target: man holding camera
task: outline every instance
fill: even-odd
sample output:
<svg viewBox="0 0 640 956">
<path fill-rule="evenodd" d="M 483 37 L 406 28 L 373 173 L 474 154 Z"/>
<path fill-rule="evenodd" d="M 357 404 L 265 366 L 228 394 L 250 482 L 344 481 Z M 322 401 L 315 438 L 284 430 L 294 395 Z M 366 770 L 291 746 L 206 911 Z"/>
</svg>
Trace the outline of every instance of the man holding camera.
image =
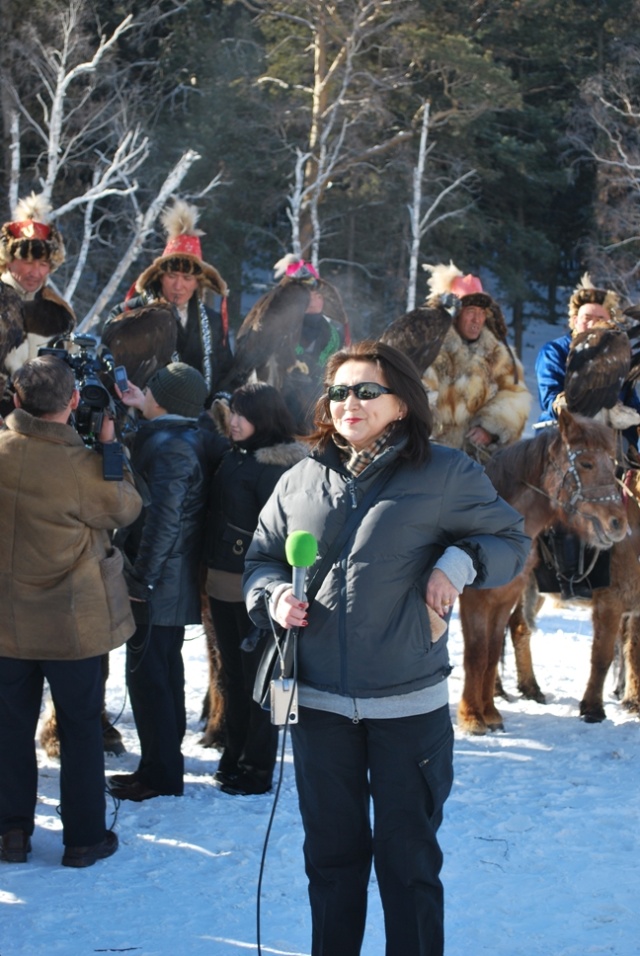
<svg viewBox="0 0 640 956">
<path fill-rule="evenodd" d="M 105 827 L 105 782 L 101 715 L 102 703 L 101 655 L 124 643 L 135 630 L 119 552 L 111 547 L 109 531 L 130 524 L 139 514 L 142 502 L 130 479 L 104 481 L 101 454 L 85 447 L 82 438 L 67 424 L 79 401 L 73 370 L 58 356 L 44 355 L 25 363 L 13 376 L 15 410 L 0 433 L 0 767 L 0 858 L 8 862 L 25 862 L 30 851 L 37 796 L 37 766 L 34 736 L 38 722 L 44 678 L 49 682 L 58 720 L 61 752 L 60 801 L 64 845 L 63 866 L 86 867 L 115 853 L 118 845 L 117 834 Z M 105 417 L 99 438 L 102 444 L 114 441 L 114 423 Z"/>
</svg>

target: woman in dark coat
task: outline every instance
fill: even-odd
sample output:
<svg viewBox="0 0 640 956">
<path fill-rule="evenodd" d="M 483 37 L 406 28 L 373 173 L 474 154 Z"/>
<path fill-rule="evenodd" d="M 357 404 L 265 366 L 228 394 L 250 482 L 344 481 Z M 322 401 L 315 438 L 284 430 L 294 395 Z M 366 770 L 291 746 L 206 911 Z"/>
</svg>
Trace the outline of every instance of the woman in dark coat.
<svg viewBox="0 0 640 956">
<path fill-rule="evenodd" d="M 305 834 L 304 852 L 312 908 L 312 956 L 359 956 L 363 940 L 370 873 L 373 861 L 384 912 L 387 955 L 442 956 L 444 910 L 438 830 L 452 782 L 453 734 L 447 697 L 448 658 L 446 632 L 452 604 L 464 586 L 498 587 L 520 572 L 529 548 L 522 517 L 497 495 L 481 467 L 460 451 L 430 444 L 431 414 L 417 368 L 400 351 L 382 343 L 364 342 L 334 354 L 327 363 L 324 395 L 316 409 L 317 430 L 310 455 L 284 475 L 262 513 L 247 557 L 244 586 L 249 613 L 258 627 L 269 627 L 269 615 L 284 628 L 300 628 L 298 643 L 299 722 L 291 726 L 297 789 Z M 312 607 L 294 595 L 285 550 L 287 535 L 303 530 L 315 536 L 321 561 L 368 489 L 375 496 L 320 585 Z"/>
<path fill-rule="evenodd" d="M 252 689 L 262 648 L 261 643 L 251 651 L 240 649 L 252 628 L 244 602 L 241 583 L 245 555 L 262 509 L 282 474 L 307 454 L 307 448 L 294 440 L 294 423 L 279 392 L 266 383 L 254 383 L 238 388 L 231 398 L 229 427 L 232 446 L 225 454 L 211 485 L 207 561 L 208 566 L 207 587 L 214 626 L 221 657 L 226 733 L 226 745 L 213 783 L 225 792 L 236 795 L 265 793 L 270 789 L 277 750 L 278 730 L 271 722 L 269 713 L 252 700 Z"/>
</svg>

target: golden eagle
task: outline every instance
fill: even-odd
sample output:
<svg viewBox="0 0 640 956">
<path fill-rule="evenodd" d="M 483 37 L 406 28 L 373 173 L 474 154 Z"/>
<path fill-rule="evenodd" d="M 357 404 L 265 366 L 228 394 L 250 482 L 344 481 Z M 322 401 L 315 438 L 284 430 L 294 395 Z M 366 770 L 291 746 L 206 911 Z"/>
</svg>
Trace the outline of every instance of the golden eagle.
<svg viewBox="0 0 640 956">
<path fill-rule="evenodd" d="M 396 347 L 411 359 L 421 376 L 433 362 L 439 353 L 444 339 L 460 309 L 460 300 L 452 293 L 440 297 L 439 304 L 432 303 L 412 310 L 395 319 L 383 332 L 380 338 L 381 342 Z"/>
<path fill-rule="evenodd" d="M 102 344 L 108 348 L 114 358 L 116 365 L 124 365 L 129 380 L 142 389 L 149 378 L 156 370 L 165 366 L 171 362 L 177 346 L 177 321 L 172 307 L 167 303 L 160 301 L 134 309 L 126 310 L 108 323 L 102 336 Z"/>
<path fill-rule="evenodd" d="M 619 400 L 621 391 L 630 372 L 632 353 L 628 333 L 621 328 L 595 327 L 573 336 L 567 358 L 564 389 L 567 406 L 570 411 L 592 418 L 603 409 L 611 409 Z"/>
</svg>

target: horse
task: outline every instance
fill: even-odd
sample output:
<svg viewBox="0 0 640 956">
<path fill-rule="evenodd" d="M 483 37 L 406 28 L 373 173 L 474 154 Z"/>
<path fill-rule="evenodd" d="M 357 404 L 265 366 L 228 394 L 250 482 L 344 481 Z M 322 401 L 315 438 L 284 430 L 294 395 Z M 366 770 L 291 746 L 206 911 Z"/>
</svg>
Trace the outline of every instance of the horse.
<svg viewBox="0 0 640 956">
<path fill-rule="evenodd" d="M 603 701 L 604 682 L 617 651 L 621 651 L 624 675 L 616 691 L 623 707 L 640 716 L 640 480 L 639 462 L 625 473 L 623 484 L 629 534 L 614 544 L 611 550 L 610 575 L 610 586 L 594 588 L 591 599 L 592 625 L 591 665 L 587 686 L 579 706 L 580 717 L 587 723 L 601 723 L 606 717 Z M 535 582 L 532 576 L 528 584 L 529 602 L 516 608 L 517 619 L 510 628 L 516 663 L 518 688 L 524 697 L 544 703 L 545 697 L 536 680 L 530 649 L 530 640 L 539 604 L 535 597 Z"/>
<path fill-rule="evenodd" d="M 540 430 L 534 438 L 522 440 L 497 452 L 485 465 L 485 469 L 498 493 L 525 517 L 524 526 L 534 545 L 538 535 L 553 524 L 562 524 L 591 546 L 607 550 L 627 534 L 627 518 L 621 492 L 616 482 L 614 457 L 615 445 L 613 429 L 589 419 L 574 416 L 564 408 L 559 415 L 557 425 Z M 518 603 L 537 558 L 537 550 L 533 545 L 523 571 L 509 583 L 499 588 L 485 589 L 465 588 L 459 599 L 459 609 L 464 641 L 464 688 L 458 711 L 458 724 L 462 730 L 478 735 L 503 728 L 503 720 L 494 703 L 494 691 L 505 632 L 513 609 Z"/>
</svg>

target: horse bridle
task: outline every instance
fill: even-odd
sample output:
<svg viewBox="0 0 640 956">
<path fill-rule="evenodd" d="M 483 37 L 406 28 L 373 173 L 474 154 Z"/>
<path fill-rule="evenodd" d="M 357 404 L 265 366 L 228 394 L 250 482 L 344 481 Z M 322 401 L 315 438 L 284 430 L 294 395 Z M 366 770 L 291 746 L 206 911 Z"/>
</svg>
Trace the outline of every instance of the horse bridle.
<svg viewBox="0 0 640 956">
<path fill-rule="evenodd" d="M 551 463 L 555 470 L 562 474 L 562 479 L 560 487 L 561 492 L 568 478 L 572 477 L 575 483 L 575 490 L 566 505 L 557 499 L 558 504 L 569 513 L 573 514 L 577 512 L 576 504 L 580 502 L 591 503 L 619 501 L 621 496 L 615 485 L 615 475 L 611 486 L 615 491 L 611 494 L 596 496 L 587 496 L 584 492 L 583 484 L 576 466 L 577 459 L 582 455 L 587 453 L 584 448 L 572 449 L 566 440 L 564 444 L 569 462 L 569 468 L 563 473 L 557 464 L 553 460 Z"/>
<path fill-rule="evenodd" d="M 591 503 L 606 502 L 620 500 L 621 496 L 617 490 L 612 494 L 591 497 L 584 494 L 583 485 L 576 466 L 576 461 L 581 455 L 586 454 L 587 450 L 582 448 L 572 449 L 568 442 L 563 442 L 569 462 L 568 470 L 564 471 L 550 458 L 550 463 L 556 472 L 560 473 L 562 477 L 559 491 L 561 492 L 564 488 L 567 478 L 572 477 L 576 487 L 568 502 L 562 502 L 559 497 L 552 495 L 540 488 L 523 479 L 523 484 L 533 490 L 546 497 L 555 504 L 570 514 L 578 513 L 577 502 Z M 594 516 L 584 514 L 583 518 L 594 521 Z M 611 487 L 615 488 L 615 479 Z"/>
</svg>

